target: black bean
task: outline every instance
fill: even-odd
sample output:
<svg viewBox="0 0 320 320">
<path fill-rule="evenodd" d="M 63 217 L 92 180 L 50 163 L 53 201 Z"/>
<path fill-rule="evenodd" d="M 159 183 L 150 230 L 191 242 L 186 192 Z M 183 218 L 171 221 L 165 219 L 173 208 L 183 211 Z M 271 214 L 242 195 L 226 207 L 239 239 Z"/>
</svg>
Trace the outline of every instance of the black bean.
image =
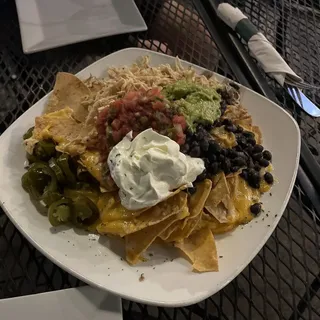
<svg viewBox="0 0 320 320">
<path fill-rule="evenodd" d="M 228 152 L 227 149 L 223 149 L 223 147 L 220 152 L 220 154 L 226 156 Z"/>
<path fill-rule="evenodd" d="M 210 162 L 215 162 L 217 160 L 217 156 L 216 155 L 212 153 L 213 154 L 208 154 L 208 159 L 209 157 Z"/>
<path fill-rule="evenodd" d="M 273 184 L 274 180 L 273 175 L 271 173 L 267 172 L 264 174 L 264 180 L 269 184 Z"/>
<path fill-rule="evenodd" d="M 190 187 L 184 190 L 184 191 L 191 195 L 195 193 L 196 191 L 196 187 Z"/>
<path fill-rule="evenodd" d="M 209 141 L 205 139 L 201 141 L 200 144 L 201 149 L 205 152 L 207 152 L 209 148 Z"/>
<path fill-rule="evenodd" d="M 264 159 L 268 160 L 269 161 L 273 160 L 272 159 L 272 155 L 270 151 L 266 150 L 263 152 L 263 155 Z"/>
<path fill-rule="evenodd" d="M 223 119 L 222 124 L 226 126 L 230 126 L 233 125 L 232 121 L 229 119 Z"/>
<path fill-rule="evenodd" d="M 186 152 L 187 154 L 190 148 L 188 143 L 185 143 L 185 144 L 181 146 L 181 152 L 186 154 Z"/>
<path fill-rule="evenodd" d="M 264 167 L 268 167 L 269 165 L 269 161 L 263 158 L 259 160 L 259 164 Z"/>
<path fill-rule="evenodd" d="M 223 170 L 226 174 L 230 173 L 231 166 L 231 162 L 227 157 L 224 161 L 224 162 L 221 163 L 221 166 Z"/>
<path fill-rule="evenodd" d="M 261 153 L 263 150 L 263 146 L 258 144 L 256 144 L 253 148 L 253 153 Z"/>
<path fill-rule="evenodd" d="M 192 148 L 189 154 L 190 154 L 191 157 L 200 157 L 201 151 L 199 146 L 196 146 L 192 147 Z"/>
<path fill-rule="evenodd" d="M 243 151 L 243 147 L 239 145 L 237 145 L 233 148 L 237 151 L 242 152 Z"/>
<path fill-rule="evenodd" d="M 207 174 L 206 168 L 200 175 L 199 174 L 196 180 L 196 182 L 200 182 L 204 180 L 206 178 Z"/>
<path fill-rule="evenodd" d="M 218 173 L 219 169 L 219 164 L 217 162 L 213 162 L 212 164 L 211 162 L 210 169 L 211 173 L 214 175 Z"/>
<path fill-rule="evenodd" d="M 248 171 L 249 170 L 245 169 L 241 171 L 243 172 L 240 173 L 240 178 L 241 176 L 244 180 L 248 180 Z"/>
<path fill-rule="evenodd" d="M 236 150 L 230 149 L 229 154 L 228 155 L 230 159 L 233 159 L 237 157 L 238 156 L 238 152 Z"/>
<path fill-rule="evenodd" d="M 256 140 L 253 138 L 248 138 L 247 141 L 248 144 L 254 146 L 256 145 Z"/>
<path fill-rule="evenodd" d="M 245 159 L 238 157 L 240 158 L 236 158 L 232 160 L 233 165 L 235 166 L 242 167 L 246 165 L 246 163 Z"/>
<path fill-rule="evenodd" d="M 256 161 L 260 161 L 258 160 L 262 159 L 262 153 L 256 153 L 252 155 L 252 159 Z"/>
<path fill-rule="evenodd" d="M 249 168 L 253 168 L 254 167 L 254 163 L 252 159 L 249 157 L 247 160 L 247 167 Z"/>
<path fill-rule="evenodd" d="M 262 167 L 258 164 L 255 164 L 254 166 L 254 170 L 258 172 L 260 172 L 261 168 Z"/>
<path fill-rule="evenodd" d="M 209 167 L 211 163 L 208 158 L 204 158 L 202 159 L 204 162 L 205 168 Z"/>
<path fill-rule="evenodd" d="M 253 133 L 249 131 L 243 131 L 243 136 L 244 136 L 248 138 L 254 138 L 255 137 L 254 133 Z"/>
<path fill-rule="evenodd" d="M 237 157 L 245 159 L 247 159 L 247 155 L 243 152 L 239 151 L 238 153 L 237 151 Z"/>
<path fill-rule="evenodd" d="M 232 125 L 228 125 L 228 127 L 226 124 L 225 129 L 228 133 L 229 132 L 234 132 L 232 133 L 236 132 L 237 129 L 236 126 Z"/>
<path fill-rule="evenodd" d="M 246 148 L 248 147 L 248 143 L 246 138 L 242 137 L 237 140 L 238 145 L 243 146 L 241 147 Z"/>
<path fill-rule="evenodd" d="M 211 153 L 218 154 L 216 153 L 220 153 L 221 149 L 221 148 L 218 143 L 217 144 L 214 140 L 210 140 L 209 143 L 209 147 L 208 151 Z"/>
<path fill-rule="evenodd" d="M 203 131 L 199 131 L 195 133 L 195 138 L 199 141 L 203 140 L 205 136 L 205 133 Z"/>
<path fill-rule="evenodd" d="M 220 103 L 220 106 L 221 116 L 223 116 L 226 110 L 227 106 L 227 105 L 226 101 L 222 100 Z"/>
<path fill-rule="evenodd" d="M 230 170 L 232 171 L 230 172 L 236 172 L 241 168 L 237 166 L 232 166 Z"/>
<path fill-rule="evenodd" d="M 257 172 L 253 169 L 254 170 L 250 170 L 248 176 L 248 182 L 251 187 L 258 189 L 260 187 L 260 183 L 261 179 L 259 173 Z"/>
<path fill-rule="evenodd" d="M 257 215 L 261 212 L 261 205 L 260 203 L 256 203 L 250 206 L 250 210 L 252 214 Z"/>
<path fill-rule="evenodd" d="M 260 183 L 254 181 L 248 180 L 248 182 L 249 186 L 253 188 L 254 189 L 259 189 L 260 187 Z"/>
<path fill-rule="evenodd" d="M 245 150 L 250 156 L 252 154 L 253 150 L 253 146 L 249 145 L 251 146 L 249 146 L 246 148 L 245 149 Z"/>
<path fill-rule="evenodd" d="M 221 162 L 224 162 L 226 159 L 225 155 L 221 154 L 218 156 L 218 160 Z"/>
</svg>

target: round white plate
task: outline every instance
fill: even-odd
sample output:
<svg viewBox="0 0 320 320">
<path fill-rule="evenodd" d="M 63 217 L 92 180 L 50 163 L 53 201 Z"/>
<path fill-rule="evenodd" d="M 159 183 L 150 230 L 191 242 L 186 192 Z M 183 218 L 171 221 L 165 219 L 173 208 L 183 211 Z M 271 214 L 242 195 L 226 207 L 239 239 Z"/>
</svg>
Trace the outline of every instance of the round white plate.
<svg viewBox="0 0 320 320">
<path fill-rule="evenodd" d="M 198 302 L 217 292 L 238 275 L 256 255 L 268 239 L 276 226 L 288 202 L 295 180 L 298 166 L 300 150 L 300 132 L 296 123 L 290 115 L 274 103 L 245 87 L 241 87 L 241 101 L 252 115 L 255 124 L 259 125 L 263 134 L 264 146 L 272 152 L 277 181 L 272 190 L 272 197 L 268 192 L 263 198 L 265 212 L 252 222 L 230 233 L 216 237 L 218 250 L 220 271 L 200 274 L 191 272 L 191 265 L 174 250 L 154 245 L 150 250 L 153 254 L 149 261 L 133 267 L 124 262 L 124 247 L 122 241 L 115 239 L 111 240 L 106 237 L 92 238 L 85 233 L 66 228 L 57 230 L 51 228 L 47 218 L 39 214 L 31 202 L 28 195 L 21 187 L 21 177 L 24 172 L 25 151 L 22 145 L 22 136 L 26 130 L 34 124 L 34 118 L 40 115 L 49 95 L 39 101 L 11 125 L 0 138 L 0 149 L 1 153 L 0 164 L 0 196 L 1 204 L 9 218 L 29 241 L 46 256 L 62 268 L 91 285 L 104 289 L 128 299 L 146 303 L 164 306 L 182 306 Z M 150 55 L 153 66 L 164 63 L 173 63 L 175 58 L 143 49 L 131 48 L 116 52 L 94 63 L 78 74 L 79 78 L 88 78 L 90 74 L 98 77 L 106 76 L 107 67 L 114 66 L 129 65 L 144 55 Z M 199 73 L 205 69 L 192 65 Z M 138 281 L 143 272 L 145 281 Z M 218 80 L 224 80 L 223 76 L 217 75 Z"/>
</svg>

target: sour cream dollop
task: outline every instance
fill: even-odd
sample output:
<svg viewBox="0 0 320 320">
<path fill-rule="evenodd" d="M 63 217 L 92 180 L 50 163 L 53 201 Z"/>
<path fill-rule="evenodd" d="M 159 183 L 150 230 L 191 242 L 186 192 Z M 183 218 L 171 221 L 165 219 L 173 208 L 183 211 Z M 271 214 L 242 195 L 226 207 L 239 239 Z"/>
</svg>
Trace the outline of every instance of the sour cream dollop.
<svg viewBox="0 0 320 320">
<path fill-rule="evenodd" d="M 118 144 L 113 147 L 108 157 L 108 164 L 110 171 L 112 177 L 119 189 L 119 195 L 123 206 L 131 210 L 136 210 L 155 205 L 170 195 L 172 191 L 186 184 L 190 187 L 200 173 L 201 174 L 205 168 L 203 160 L 199 158 L 192 158 L 183 154 L 179 150 L 179 145 L 174 141 L 167 137 L 157 133 L 151 129 L 147 129 L 139 134 L 132 141 L 132 133 L 127 134 Z"/>
</svg>

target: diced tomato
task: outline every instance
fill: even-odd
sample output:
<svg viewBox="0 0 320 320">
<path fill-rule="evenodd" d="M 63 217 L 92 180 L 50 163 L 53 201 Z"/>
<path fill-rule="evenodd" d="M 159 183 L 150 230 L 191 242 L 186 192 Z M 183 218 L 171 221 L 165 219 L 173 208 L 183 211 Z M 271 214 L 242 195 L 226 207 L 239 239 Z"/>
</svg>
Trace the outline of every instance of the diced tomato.
<svg viewBox="0 0 320 320">
<path fill-rule="evenodd" d="M 139 97 L 140 93 L 136 91 L 132 91 L 128 92 L 125 96 L 124 99 L 130 100 L 134 100 L 135 98 Z"/>
<path fill-rule="evenodd" d="M 128 132 L 133 131 L 133 138 L 139 133 L 151 127 L 156 131 L 173 139 L 180 144 L 184 143 L 186 137 L 184 133 L 187 126 L 185 116 L 174 114 L 174 111 L 166 107 L 165 102 L 161 101 L 164 99 L 159 88 L 153 88 L 150 90 L 141 90 L 128 92 L 123 99 L 116 100 L 109 106 L 104 109 L 100 112 L 96 122 L 101 152 L 106 156 L 112 146 L 120 141 Z"/>
<path fill-rule="evenodd" d="M 182 128 L 183 131 L 186 130 L 187 124 L 184 116 L 180 115 L 175 115 L 172 120 L 173 123 L 176 124 L 180 124 Z"/>
<path fill-rule="evenodd" d="M 122 139 L 122 132 L 120 131 L 115 131 L 115 129 L 112 133 L 113 140 L 117 143 Z"/>
<path fill-rule="evenodd" d="M 114 119 L 111 124 L 113 130 L 114 130 L 118 131 L 121 126 L 121 121 L 118 119 Z"/>
</svg>

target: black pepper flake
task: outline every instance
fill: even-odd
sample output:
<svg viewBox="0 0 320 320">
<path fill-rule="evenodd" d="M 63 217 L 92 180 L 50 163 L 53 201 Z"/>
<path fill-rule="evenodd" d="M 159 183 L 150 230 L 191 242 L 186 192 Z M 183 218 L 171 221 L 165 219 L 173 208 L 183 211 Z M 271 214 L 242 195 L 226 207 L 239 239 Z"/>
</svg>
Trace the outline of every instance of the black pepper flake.
<svg viewBox="0 0 320 320">
<path fill-rule="evenodd" d="M 124 271 L 124 269 L 121 270 Z"/>
<path fill-rule="evenodd" d="M 269 217 L 269 214 L 267 212 L 266 217 Z"/>
<path fill-rule="evenodd" d="M 269 195 L 272 196 L 272 193 L 270 191 Z"/>
<path fill-rule="evenodd" d="M 274 216 L 277 217 L 279 215 L 277 214 Z"/>
<path fill-rule="evenodd" d="M 133 187 L 130 187 L 129 190 L 133 190 Z"/>
<path fill-rule="evenodd" d="M 120 153 L 116 154 L 115 158 L 116 157 L 120 156 Z"/>
<path fill-rule="evenodd" d="M 151 253 L 148 254 L 150 255 L 148 256 L 153 257 L 153 254 Z"/>
<path fill-rule="evenodd" d="M 219 255 L 219 258 L 223 258 L 222 254 L 220 257 Z"/>
<path fill-rule="evenodd" d="M 270 227 L 270 225 L 266 225 L 269 227 Z"/>
<path fill-rule="evenodd" d="M 126 173 L 125 172 L 124 176 L 127 177 Z"/>
<path fill-rule="evenodd" d="M 157 267 L 153 267 L 153 271 L 155 268 Z"/>
<path fill-rule="evenodd" d="M 262 220 L 263 222 L 265 218 L 263 218 Z"/>
<path fill-rule="evenodd" d="M 123 261 L 123 258 L 121 256 L 120 260 Z"/>
<path fill-rule="evenodd" d="M 144 273 L 142 273 L 139 278 L 140 283 L 141 282 L 145 280 Z"/>
</svg>

